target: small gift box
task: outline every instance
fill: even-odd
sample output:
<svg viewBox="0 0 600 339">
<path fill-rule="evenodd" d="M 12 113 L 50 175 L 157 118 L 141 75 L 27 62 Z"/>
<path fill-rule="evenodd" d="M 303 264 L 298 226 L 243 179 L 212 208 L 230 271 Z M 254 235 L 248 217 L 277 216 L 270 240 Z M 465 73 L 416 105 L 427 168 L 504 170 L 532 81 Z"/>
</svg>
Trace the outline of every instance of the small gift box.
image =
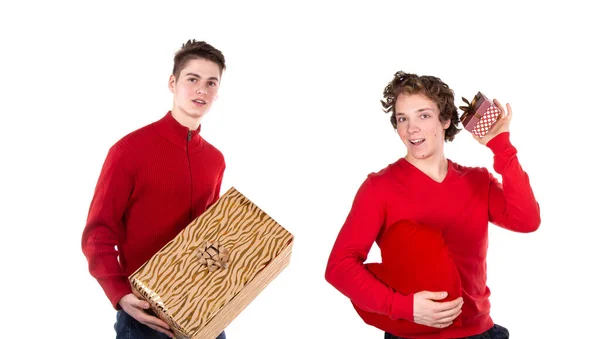
<svg viewBox="0 0 600 339">
<path fill-rule="evenodd" d="M 478 92 L 470 103 L 463 96 L 462 100 L 468 105 L 458 107 L 464 111 L 460 118 L 462 124 L 466 130 L 481 138 L 486 134 L 501 113 L 500 109 L 490 100 L 480 92 Z"/>
<path fill-rule="evenodd" d="M 129 278 L 134 293 L 150 303 L 152 311 L 169 325 L 178 339 L 216 338 L 260 293 L 290 262 L 293 236 L 257 206 L 234 188 L 230 188 L 217 202 L 191 223 L 134 273 Z"/>
</svg>

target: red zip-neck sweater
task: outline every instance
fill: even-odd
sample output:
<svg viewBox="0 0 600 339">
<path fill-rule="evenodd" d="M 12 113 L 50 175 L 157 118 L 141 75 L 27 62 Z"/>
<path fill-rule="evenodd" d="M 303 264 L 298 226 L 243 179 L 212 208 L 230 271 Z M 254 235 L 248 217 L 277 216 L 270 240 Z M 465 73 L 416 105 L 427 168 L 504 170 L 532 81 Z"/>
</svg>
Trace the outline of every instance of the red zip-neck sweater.
<svg viewBox="0 0 600 339">
<path fill-rule="evenodd" d="M 326 270 L 326 280 L 363 309 L 388 316 L 393 319 L 405 319 L 413 322 L 413 294 L 403 295 L 388 287 L 369 272 L 363 264 L 373 243 L 379 240 L 388 227 L 400 220 L 413 220 L 440 230 L 456 264 L 461 279 L 463 303 L 461 317 L 462 325 L 443 329 L 434 335 L 423 335 L 417 338 L 459 338 L 479 334 L 494 326 L 490 316 L 489 289 L 486 284 L 486 258 L 488 243 L 488 222 L 516 232 L 533 232 L 540 226 L 540 211 L 526 174 L 518 162 L 516 148 L 509 142 L 509 133 L 505 132 L 495 137 L 486 144 L 494 153 L 494 170 L 502 176 L 502 185 L 484 168 L 463 167 L 448 160 L 448 173 L 441 183 L 434 181 L 403 158 L 380 171 L 369 175 L 358 191 L 349 214 L 332 249 Z"/>
<path fill-rule="evenodd" d="M 110 148 L 96 186 L 82 238 L 82 249 L 89 263 L 89 271 L 98 281 L 114 307 L 119 310 L 118 301 L 132 291 L 127 277 L 148 260 L 168 242 L 219 198 L 221 181 L 226 166 L 222 153 L 200 136 L 200 127 L 193 131 L 178 123 L 169 111 L 164 117 L 125 136 Z"/>
</svg>

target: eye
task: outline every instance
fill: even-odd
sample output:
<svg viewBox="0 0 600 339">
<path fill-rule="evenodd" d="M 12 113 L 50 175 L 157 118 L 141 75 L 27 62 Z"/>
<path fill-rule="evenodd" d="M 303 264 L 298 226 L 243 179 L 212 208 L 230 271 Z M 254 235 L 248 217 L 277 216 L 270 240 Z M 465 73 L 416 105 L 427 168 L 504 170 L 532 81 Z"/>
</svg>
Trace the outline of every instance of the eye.
<svg viewBox="0 0 600 339">
<path fill-rule="evenodd" d="M 217 85 L 217 83 L 213 81 L 209 81 L 208 84 L 210 87 L 216 87 Z"/>
<path fill-rule="evenodd" d="M 421 117 L 422 119 L 426 119 L 430 117 L 430 115 L 428 114 L 422 114 Z"/>
<path fill-rule="evenodd" d="M 398 117 L 397 120 L 397 122 L 402 122 L 406 121 L 406 118 L 404 117 Z"/>
<path fill-rule="evenodd" d="M 195 78 L 190 78 L 187 80 L 193 83 L 196 83 L 197 81 L 197 79 Z"/>
</svg>

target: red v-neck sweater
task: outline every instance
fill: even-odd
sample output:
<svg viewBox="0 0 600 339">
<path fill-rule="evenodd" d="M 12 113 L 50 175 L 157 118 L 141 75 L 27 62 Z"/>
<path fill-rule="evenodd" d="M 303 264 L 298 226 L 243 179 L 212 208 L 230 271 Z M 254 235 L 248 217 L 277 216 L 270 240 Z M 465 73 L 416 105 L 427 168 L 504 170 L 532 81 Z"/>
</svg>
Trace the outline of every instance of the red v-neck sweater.
<svg viewBox="0 0 600 339">
<path fill-rule="evenodd" d="M 163 118 L 125 136 L 110 148 L 96 186 L 82 238 L 82 249 L 88 261 L 90 273 L 97 279 L 115 309 L 119 309 L 118 301 L 132 290 L 126 278 L 144 263 L 219 198 L 221 182 L 225 167 L 224 157 L 219 151 L 200 136 L 200 128 L 192 131 L 177 122 L 169 111 Z"/>
<path fill-rule="evenodd" d="M 462 166 L 448 160 L 448 172 L 441 184 L 433 180 L 403 158 L 380 171 L 369 175 L 357 192 L 352 207 L 332 249 L 326 271 L 326 280 L 363 309 L 389 316 L 393 319 L 404 319 L 413 321 L 413 295 L 403 295 L 392 290 L 366 270 L 363 264 L 373 243 L 379 240 L 388 227 L 400 220 L 413 220 L 440 230 L 457 266 L 461 280 L 464 303 L 461 316 L 462 326 L 443 329 L 437 334 L 418 338 L 448 338 L 465 337 L 482 333 L 494 326 L 490 315 L 489 290 L 486 284 L 486 256 L 488 244 L 488 222 L 516 232 L 533 232 L 540 226 L 540 211 L 530 185 L 528 177 L 519 164 L 515 147 L 509 142 L 509 133 L 505 132 L 490 140 L 487 145 L 494 153 L 494 170 L 502 176 L 502 185 L 484 168 L 471 168 Z"/>
</svg>

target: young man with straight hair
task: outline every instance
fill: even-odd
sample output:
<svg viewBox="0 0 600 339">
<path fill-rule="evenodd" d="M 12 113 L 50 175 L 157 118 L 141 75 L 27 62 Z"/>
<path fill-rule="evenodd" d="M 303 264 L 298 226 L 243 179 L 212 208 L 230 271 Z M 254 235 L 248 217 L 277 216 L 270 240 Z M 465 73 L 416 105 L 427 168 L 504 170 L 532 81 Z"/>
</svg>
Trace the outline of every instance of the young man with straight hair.
<svg viewBox="0 0 600 339">
<path fill-rule="evenodd" d="M 115 143 L 110 149 L 102 168 L 91 203 L 82 238 L 82 249 L 88 261 L 90 273 L 99 283 L 117 312 L 117 320 L 114 327 L 118 338 L 165 338 L 175 336 L 167 323 L 149 313 L 149 303 L 136 297 L 132 292 L 128 277 L 219 198 L 225 163 L 222 153 L 201 136 L 201 119 L 210 109 L 217 97 L 225 62 L 222 52 L 204 41 L 188 40 L 175 55 L 173 71 L 169 78 L 168 86 L 173 95 L 173 108 L 159 120 L 130 133 Z M 224 331 L 217 339 L 226 339 Z"/>
</svg>

